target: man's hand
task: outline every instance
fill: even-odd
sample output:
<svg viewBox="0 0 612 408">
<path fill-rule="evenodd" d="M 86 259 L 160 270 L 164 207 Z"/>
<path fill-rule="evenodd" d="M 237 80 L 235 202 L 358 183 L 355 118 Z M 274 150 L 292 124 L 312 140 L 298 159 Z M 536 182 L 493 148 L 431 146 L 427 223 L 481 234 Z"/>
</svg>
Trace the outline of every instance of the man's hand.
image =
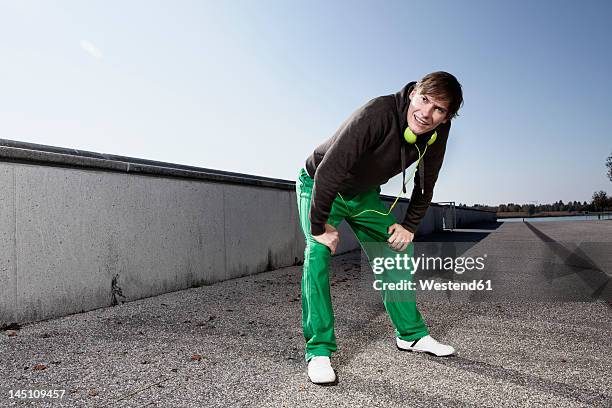
<svg viewBox="0 0 612 408">
<path fill-rule="evenodd" d="M 335 254 L 336 248 L 339 242 L 339 235 L 336 229 L 332 226 L 328 224 L 325 224 L 325 233 L 316 236 L 312 235 L 314 240 L 326 246 L 330 249 L 332 255 Z"/>
<path fill-rule="evenodd" d="M 412 242 L 414 235 L 413 233 L 409 231 L 399 224 L 394 224 L 388 228 L 388 233 L 392 235 L 390 237 L 388 240 L 389 246 L 393 249 L 400 252 L 405 250 L 410 242 Z"/>
</svg>

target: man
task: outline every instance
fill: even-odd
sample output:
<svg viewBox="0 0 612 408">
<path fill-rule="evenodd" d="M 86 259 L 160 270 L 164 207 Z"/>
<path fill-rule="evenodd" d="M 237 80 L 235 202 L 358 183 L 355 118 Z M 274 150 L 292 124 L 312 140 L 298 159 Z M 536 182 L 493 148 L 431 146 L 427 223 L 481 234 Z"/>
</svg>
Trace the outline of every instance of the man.
<svg viewBox="0 0 612 408">
<path fill-rule="evenodd" d="M 376 255 L 390 256 L 372 244 L 381 243 L 389 250 L 411 254 L 413 237 L 431 202 L 435 183 L 443 161 L 451 121 L 456 115 L 463 101 L 461 86 L 454 76 L 445 72 L 434 72 L 415 82 L 410 83 L 397 93 L 374 98 L 352 114 L 331 138 L 316 148 L 301 171 L 296 185 L 297 199 L 301 226 L 306 238 L 305 258 L 302 279 L 302 321 L 306 347 L 305 355 L 310 380 L 317 384 L 330 384 L 337 380 L 329 358 L 336 347 L 329 283 L 330 256 L 335 253 L 340 238 L 335 227 L 344 219 L 348 222 L 371 261 Z M 383 302 L 396 331 L 396 345 L 400 350 L 425 352 L 438 356 L 454 354 L 453 347 L 441 344 L 431 337 L 414 301 L 402 301 L 388 293 L 383 293 Z M 403 189 L 405 193 L 405 169 L 415 161 L 419 162 L 409 206 L 402 222 L 398 223 L 379 198 L 380 186 L 399 173 L 403 174 Z"/>
</svg>

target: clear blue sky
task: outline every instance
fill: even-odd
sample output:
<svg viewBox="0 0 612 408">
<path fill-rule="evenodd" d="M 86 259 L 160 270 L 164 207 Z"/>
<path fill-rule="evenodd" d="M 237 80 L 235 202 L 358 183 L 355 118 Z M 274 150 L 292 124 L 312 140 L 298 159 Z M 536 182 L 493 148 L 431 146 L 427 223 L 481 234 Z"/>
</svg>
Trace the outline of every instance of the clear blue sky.
<svg viewBox="0 0 612 408">
<path fill-rule="evenodd" d="M 463 85 L 465 104 L 454 124 L 433 200 L 488 204 L 588 200 L 596 189 L 612 193 L 604 164 L 612 149 L 612 52 L 612 7 L 608 1 L 442 1 L 431 2 L 299 1 L 0 1 L 0 137 L 10 139 L 146 158 L 292 180 L 314 147 L 332 135 L 351 112 L 373 97 L 391 93 L 431 71 L 446 70 L 456 75 Z M 400 183 L 397 177 L 382 188 L 385 193 L 396 194 Z"/>
</svg>

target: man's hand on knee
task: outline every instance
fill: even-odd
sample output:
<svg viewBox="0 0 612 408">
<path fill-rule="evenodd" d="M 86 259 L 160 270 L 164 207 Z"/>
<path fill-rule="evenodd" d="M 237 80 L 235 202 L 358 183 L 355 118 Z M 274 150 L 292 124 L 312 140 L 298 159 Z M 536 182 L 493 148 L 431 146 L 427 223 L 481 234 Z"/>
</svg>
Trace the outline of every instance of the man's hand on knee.
<svg viewBox="0 0 612 408">
<path fill-rule="evenodd" d="M 413 233 L 409 231 L 399 224 L 392 224 L 388 229 L 388 233 L 391 235 L 388 240 L 389 245 L 392 249 L 400 252 L 405 250 L 410 242 L 412 242 L 414 235 Z"/>
<path fill-rule="evenodd" d="M 328 224 L 325 224 L 325 233 L 315 236 L 313 234 L 313 239 L 318 242 L 326 246 L 330 249 L 331 253 L 334 254 L 337 246 L 339 242 L 339 235 L 336 229 L 332 226 Z"/>
</svg>

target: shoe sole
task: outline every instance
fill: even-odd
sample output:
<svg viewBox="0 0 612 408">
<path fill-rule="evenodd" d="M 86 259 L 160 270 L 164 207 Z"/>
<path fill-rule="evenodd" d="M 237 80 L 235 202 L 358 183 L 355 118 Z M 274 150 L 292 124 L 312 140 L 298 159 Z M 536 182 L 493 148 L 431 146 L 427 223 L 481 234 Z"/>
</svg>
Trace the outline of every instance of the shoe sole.
<svg viewBox="0 0 612 408">
<path fill-rule="evenodd" d="M 311 383 L 320 386 L 336 386 L 338 383 L 338 377 L 336 373 L 336 377 L 334 381 L 332 382 L 317 383 L 310 380 Z"/>
<path fill-rule="evenodd" d="M 457 353 L 455 352 L 450 354 L 442 355 L 438 355 L 432 352 L 428 351 L 413 349 L 405 349 L 400 347 L 396 345 L 397 349 L 401 351 L 408 352 L 413 352 L 424 353 L 437 357 L 450 357 L 455 355 Z"/>
</svg>

